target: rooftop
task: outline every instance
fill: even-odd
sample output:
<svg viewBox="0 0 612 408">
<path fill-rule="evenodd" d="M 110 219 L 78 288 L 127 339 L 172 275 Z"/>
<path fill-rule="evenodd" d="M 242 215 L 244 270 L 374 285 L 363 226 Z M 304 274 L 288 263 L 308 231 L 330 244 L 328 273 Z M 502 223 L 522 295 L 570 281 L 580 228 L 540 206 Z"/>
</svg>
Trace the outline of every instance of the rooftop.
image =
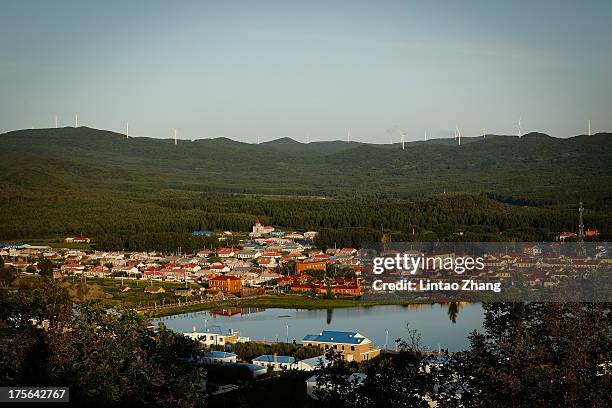
<svg viewBox="0 0 612 408">
<path fill-rule="evenodd" d="M 237 357 L 237 355 L 233 353 L 221 351 L 210 351 L 212 352 L 208 352 L 204 353 L 204 357 L 209 358 L 232 358 Z"/>
<path fill-rule="evenodd" d="M 368 340 L 366 337 L 357 332 L 331 331 L 322 331 L 321 333 L 314 335 L 306 335 L 302 341 L 317 342 L 339 343 L 354 344 L 365 344 Z"/>
<path fill-rule="evenodd" d="M 262 355 L 252 360 L 255 361 L 270 363 L 274 362 L 275 363 L 282 363 L 291 364 L 295 362 L 296 361 L 294 357 L 288 356 L 263 355 Z"/>
</svg>

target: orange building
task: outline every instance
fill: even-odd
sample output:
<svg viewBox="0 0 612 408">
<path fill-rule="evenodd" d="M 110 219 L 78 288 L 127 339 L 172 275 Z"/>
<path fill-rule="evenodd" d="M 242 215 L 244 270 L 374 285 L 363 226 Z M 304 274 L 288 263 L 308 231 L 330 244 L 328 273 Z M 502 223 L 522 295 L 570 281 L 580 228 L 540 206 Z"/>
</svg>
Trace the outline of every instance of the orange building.
<svg viewBox="0 0 612 408">
<path fill-rule="evenodd" d="M 227 276 L 221 275 L 209 279 L 209 288 L 219 290 L 223 292 L 234 293 L 240 292 L 242 288 L 242 281 L 240 278 L 233 276 Z"/>
<path fill-rule="evenodd" d="M 294 292 L 300 292 L 305 293 L 310 292 L 314 289 L 313 288 L 311 285 L 301 284 L 292 284 L 291 286 L 291 290 Z"/>
<path fill-rule="evenodd" d="M 338 353 L 342 354 L 345 361 L 355 361 L 359 362 L 372 359 L 380 354 L 380 348 L 372 344 L 371 340 L 357 332 L 323 331 L 321 333 L 312 335 L 307 335 L 302 339 L 303 346 L 314 346 L 319 347 L 324 351 L 331 349 Z"/>
<path fill-rule="evenodd" d="M 305 271 L 312 270 L 317 270 L 326 271 L 327 262 L 325 261 L 312 261 L 308 262 L 296 262 L 295 266 L 295 270 L 296 274 L 299 274 Z"/>
<path fill-rule="evenodd" d="M 330 291 L 332 296 L 339 297 L 357 297 L 361 296 L 361 289 L 360 285 L 353 283 L 348 284 L 333 284 L 328 287 Z M 324 283 L 320 283 L 315 285 L 315 291 L 318 296 L 322 296 L 327 295 L 328 288 Z"/>
</svg>

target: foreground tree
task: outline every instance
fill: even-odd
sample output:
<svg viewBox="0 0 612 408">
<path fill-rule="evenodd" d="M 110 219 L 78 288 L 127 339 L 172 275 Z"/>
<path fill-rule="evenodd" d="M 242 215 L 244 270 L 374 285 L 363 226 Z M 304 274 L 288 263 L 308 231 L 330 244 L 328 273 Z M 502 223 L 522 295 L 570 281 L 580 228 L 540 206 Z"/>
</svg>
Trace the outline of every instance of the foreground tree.
<svg viewBox="0 0 612 408">
<path fill-rule="evenodd" d="M 484 334 L 474 333 L 470 336 L 471 349 L 452 360 L 454 375 L 467 386 L 471 406 L 537 407 L 566 407 L 611 406 L 612 373 L 609 366 L 612 359 L 610 343 L 611 318 L 609 304 L 541 303 L 496 303 L 485 305 Z"/>
<path fill-rule="evenodd" d="M 132 311 L 120 309 L 108 312 L 98 303 L 87 303 L 73 308 L 64 290 L 52 281 L 44 281 L 41 287 L 21 288 L 16 295 L 2 300 L 2 318 L 6 327 L 0 340 L 0 370 L 2 385 L 44 385 L 69 386 L 71 401 L 76 405 L 113 406 L 170 406 L 189 407 L 198 405 L 201 399 L 199 389 L 203 373 L 195 363 L 198 346 L 192 341 L 161 326 L 157 332 L 148 331 L 143 318 Z"/>
</svg>

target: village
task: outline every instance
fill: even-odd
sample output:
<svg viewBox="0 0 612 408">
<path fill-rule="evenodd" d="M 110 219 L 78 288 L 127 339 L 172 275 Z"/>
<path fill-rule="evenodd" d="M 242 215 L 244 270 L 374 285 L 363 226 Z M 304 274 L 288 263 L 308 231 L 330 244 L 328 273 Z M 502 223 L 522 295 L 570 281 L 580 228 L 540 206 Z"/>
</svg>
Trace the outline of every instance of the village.
<svg viewBox="0 0 612 408">
<path fill-rule="evenodd" d="M 465 277 L 486 282 L 493 280 L 515 284 L 518 278 L 523 286 L 534 289 L 559 286 L 564 280 L 586 277 L 601 269 L 611 267 L 612 261 L 605 246 L 597 246 L 587 255 L 563 254 L 564 242 L 526 244 L 514 251 L 492 251 L 483 255 L 484 269 L 468 271 L 460 275 L 447 274 L 443 269 L 407 271 L 393 270 L 383 276 L 376 276 L 371 273 L 372 248 L 316 248 L 317 231 L 289 232 L 263 225 L 257 218 L 250 233 L 194 231 L 194 235 L 211 237 L 218 243 L 217 247 L 203 248 L 193 253 L 123 252 L 111 252 L 87 249 L 53 248 L 48 246 L 13 243 L 0 245 L 0 252 L 5 266 L 24 276 L 38 274 L 45 263 L 53 277 L 117 282 L 116 287 L 121 292 L 139 291 L 151 297 L 152 303 L 141 297 L 140 306 L 144 308 L 160 308 L 174 303 L 181 304 L 210 301 L 224 301 L 273 295 L 277 296 L 301 294 L 313 298 L 342 299 L 358 299 L 365 294 L 374 294 L 373 282 L 392 283 L 410 276 L 452 280 Z M 446 248 L 428 252 L 429 257 L 454 260 L 462 256 L 462 250 Z M 66 244 L 88 244 L 91 240 L 87 237 L 70 237 L 65 239 Z M 401 251 L 382 247 L 377 249 L 378 255 L 392 257 Z M 402 251 L 410 256 L 419 256 L 419 250 Z M 233 242 L 231 246 L 223 246 L 229 241 Z"/>
</svg>

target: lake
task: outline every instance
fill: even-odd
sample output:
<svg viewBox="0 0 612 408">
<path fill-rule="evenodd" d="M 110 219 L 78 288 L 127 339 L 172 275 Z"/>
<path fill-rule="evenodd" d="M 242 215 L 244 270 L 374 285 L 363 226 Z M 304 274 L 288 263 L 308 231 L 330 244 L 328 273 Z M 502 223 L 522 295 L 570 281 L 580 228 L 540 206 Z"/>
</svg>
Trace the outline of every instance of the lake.
<svg viewBox="0 0 612 408">
<path fill-rule="evenodd" d="M 315 334 L 325 330 L 356 331 L 370 338 L 377 346 L 395 348 L 395 339 L 408 337 L 407 324 L 420 332 L 422 343 L 430 349 L 435 350 L 439 347 L 453 351 L 465 350 L 469 345 L 468 334 L 474 330 L 482 331 L 483 309 L 481 303 L 456 303 L 455 306 L 444 304 L 387 305 L 379 306 L 313 310 L 295 309 L 277 309 L 239 308 L 193 312 L 163 317 L 151 320 L 155 324 L 162 322 L 168 327 L 178 332 L 205 331 L 205 327 L 219 326 L 226 329 L 234 329 L 239 331 L 241 336 L 249 337 L 253 340 L 294 341 L 300 342 L 306 334 Z"/>
</svg>

